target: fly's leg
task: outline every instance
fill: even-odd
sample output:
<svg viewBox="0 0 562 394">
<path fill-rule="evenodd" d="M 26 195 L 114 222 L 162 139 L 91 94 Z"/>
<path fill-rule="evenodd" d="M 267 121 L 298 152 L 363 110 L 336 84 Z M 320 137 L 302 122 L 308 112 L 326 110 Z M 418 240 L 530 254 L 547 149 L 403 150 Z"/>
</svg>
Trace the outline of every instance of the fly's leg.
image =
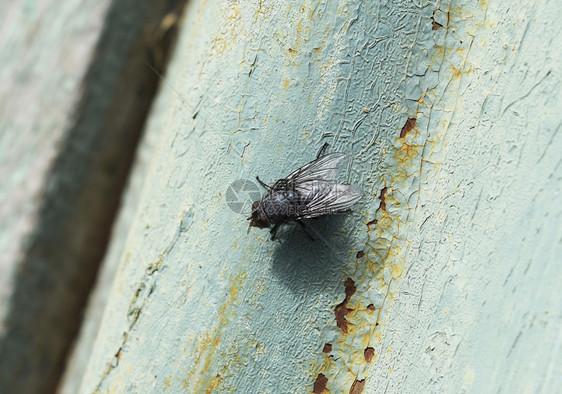
<svg viewBox="0 0 562 394">
<path fill-rule="evenodd" d="M 318 159 L 323 156 L 326 149 L 329 145 L 326 141 L 323 146 L 320 149 L 317 155 L 316 159 Z"/>
<path fill-rule="evenodd" d="M 310 239 L 312 241 L 314 241 L 314 239 L 310 233 L 307 230 L 302 220 L 297 220 L 297 222 L 303 229 L 305 233 Z"/>
<path fill-rule="evenodd" d="M 271 187 L 262 181 L 260 179 L 257 175 L 256 178 L 258 182 L 259 182 L 261 186 L 262 186 L 268 190 L 271 190 Z"/>
<path fill-rule="evenodd" d="M 270 231 L 272 241 L 275 240 L 275 237 L 278 229 L 280 225 L 278 222 L 277 225 L 276 223 Z"/>
</svg>

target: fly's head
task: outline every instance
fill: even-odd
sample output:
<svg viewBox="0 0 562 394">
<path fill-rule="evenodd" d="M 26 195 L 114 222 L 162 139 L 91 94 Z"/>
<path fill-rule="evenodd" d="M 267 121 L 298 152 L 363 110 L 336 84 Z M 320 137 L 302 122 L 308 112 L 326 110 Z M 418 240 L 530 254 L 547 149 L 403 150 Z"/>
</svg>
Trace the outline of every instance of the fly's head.
<svg viewBox="0 0 562 394">
<path fill-rule="evenodd" d="M 250 227 L 267 228 L 271 225 L 270 224 L 259 202 L 255 201 L 252 205 L 252 213 L 248 220 L 250 220 Z"/>
</svg>

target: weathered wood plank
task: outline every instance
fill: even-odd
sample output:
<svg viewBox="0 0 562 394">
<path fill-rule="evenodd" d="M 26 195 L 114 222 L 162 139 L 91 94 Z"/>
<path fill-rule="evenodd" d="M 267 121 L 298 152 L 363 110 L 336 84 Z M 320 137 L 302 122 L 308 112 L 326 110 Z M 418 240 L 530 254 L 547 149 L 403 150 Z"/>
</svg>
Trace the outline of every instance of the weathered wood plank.
<svg viewBox="0 0 562 394">
<path fill-rule="evenodd" d="M 142 127 L 158 78 L 146 65 L 158 43 L 148 41 L 151 33 L 176 3 L 158 4 L 149 1 L 89 2 L 13 1 L 0 4 L 0 208 L 0 392 L 53 392 L 60 377 L 65 357 L 80 323 L 85 300 L 106 246 L 114 216 Z"/>
<path fill-rule="evenodd" d="M 561 354 L 558 348 L 561 309 L 558 285 L 562 279 L 560 264 L 561 171 L 560 98 L 560 4 L 543 1 L 518 6 L 515 13 L 506 0 L 493 3 L 446 2 L 426 3 L 407 2 L 366 4 L 359 1 L 316 3 L 262 1 L 258 4 L 194 1 L 189 9 L 168 80 L 186 100 L 177 100 L 147 131 L 159 138 L 115 284 L 81 392 L 235 391 L 240 392 L 365 392 L 552 391 L 556 386 Z M 228 185 L 239 178 L 273 181 L 311 159 L 323 141 L 352 156 L 346 179 L 362 186 L 367 194 L 364 203 L 347 216 L 309 224 L 318 241 L 311 244 L 298 227 L 281 234 L 282 243 L 268 241 L 268 234 L 254 229 L 246 235 L 246 215 L 234 212 L 225 200 Z"/>
</svg>

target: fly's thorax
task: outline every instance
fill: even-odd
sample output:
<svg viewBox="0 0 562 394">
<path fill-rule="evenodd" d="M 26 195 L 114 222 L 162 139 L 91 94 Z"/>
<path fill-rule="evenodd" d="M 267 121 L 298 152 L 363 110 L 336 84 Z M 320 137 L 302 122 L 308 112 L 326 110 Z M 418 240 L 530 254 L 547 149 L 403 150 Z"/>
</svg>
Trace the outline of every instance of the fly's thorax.
<svg viewBox="0 0 562 394">
<path fill-rule="evenodd" d="M 281 223 L 289 220 L 293 220 L 298 216 L 299 208 L 301 204 L 301 197 L 295 190 L 281 190 L 279 191 L 275 191 L 267 195 L 259 204 L 269 222 L 273 224 Z"/>
</svg>

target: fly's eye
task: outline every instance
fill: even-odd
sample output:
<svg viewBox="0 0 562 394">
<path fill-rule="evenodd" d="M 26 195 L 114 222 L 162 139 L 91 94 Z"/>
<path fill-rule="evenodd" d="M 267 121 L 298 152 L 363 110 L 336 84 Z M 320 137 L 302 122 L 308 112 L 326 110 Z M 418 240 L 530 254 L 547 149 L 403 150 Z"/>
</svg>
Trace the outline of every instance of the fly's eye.
<svg viewBox="0 0 562 394">
<path fill-rule="evenodd" d="M 259 205 L 259 203 L 260 202 L 257 201 L 253 202 L 252 206 L 252 210 L 258 209 L 257 208 Z"/>
</svg>

